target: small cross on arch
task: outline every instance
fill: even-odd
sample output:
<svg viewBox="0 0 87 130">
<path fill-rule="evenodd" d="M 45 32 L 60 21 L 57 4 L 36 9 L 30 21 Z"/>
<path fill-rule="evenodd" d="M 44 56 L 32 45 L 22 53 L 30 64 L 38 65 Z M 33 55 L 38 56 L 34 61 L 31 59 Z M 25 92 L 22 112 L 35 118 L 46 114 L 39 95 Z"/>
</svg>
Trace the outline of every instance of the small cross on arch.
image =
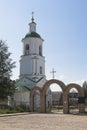
<svg viewBox="0 0 87 130">
<path fill-rule="evenodd" d="M 54 70 L 54 67 L 50 73 L 52 73 L 52 77 L 54 80 L 55 76 L 54 74 L 57 72 Z"/>
</svg>

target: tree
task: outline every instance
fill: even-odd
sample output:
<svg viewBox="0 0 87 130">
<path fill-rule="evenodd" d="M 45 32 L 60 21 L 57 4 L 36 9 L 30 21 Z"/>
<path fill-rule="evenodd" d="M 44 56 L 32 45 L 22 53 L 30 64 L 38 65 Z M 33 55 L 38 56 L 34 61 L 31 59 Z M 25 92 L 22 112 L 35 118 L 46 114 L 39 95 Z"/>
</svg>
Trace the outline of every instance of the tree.
<svg viewBox="0 0 87 130">
<path fill-rule="evenodd" d="M 12 70 L 15 66 L 15 62 L 12 62 L 12 59 L 10 57 L 11 53 L 8 52 L 8 47 L 4 41 L 0 40 L 0 100 L 5 99 L 9 96 L 13 94 L 14 92 L 14 80 L 13 82 L 10 78 L 12 74 Z"/>
<path fill-rule="evenodd" d="M 87 99 L 87 81 L 84 81 L 83 86 L 84 94 Z"/>
</svg>

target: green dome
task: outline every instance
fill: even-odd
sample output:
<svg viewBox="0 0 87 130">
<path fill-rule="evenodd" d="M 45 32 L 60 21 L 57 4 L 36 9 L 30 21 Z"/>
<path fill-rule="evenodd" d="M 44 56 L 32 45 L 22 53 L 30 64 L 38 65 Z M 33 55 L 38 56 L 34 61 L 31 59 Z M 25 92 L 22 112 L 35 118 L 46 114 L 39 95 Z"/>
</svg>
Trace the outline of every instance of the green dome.
<svg viewBox="0 0 87 130">
<path fill-rule="evenodd" d="M 32 37 L 41 38 L 41 37 L 38 33 L 34 32 L 30 32 L 32 33 L 27 33 L 25 37 L 25 38 Z"/>
</svg>

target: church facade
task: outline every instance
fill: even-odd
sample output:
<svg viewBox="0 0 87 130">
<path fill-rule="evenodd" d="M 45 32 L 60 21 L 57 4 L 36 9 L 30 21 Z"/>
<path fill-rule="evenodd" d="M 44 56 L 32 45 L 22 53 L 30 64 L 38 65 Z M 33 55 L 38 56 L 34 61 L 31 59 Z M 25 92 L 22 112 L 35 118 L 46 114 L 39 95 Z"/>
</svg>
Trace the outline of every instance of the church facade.
<svg viewBox="0 0 87 130">
<path fill-rule="evenodd" d="M 23 51 L 20 61 L 20 74 L 19 78 L 16 82 L 16 91 L 14 95 L 14 99 L 15 103 L 19 105 L 21 103 L 27 103 L 25 104 L 29 105 L 30 99 L 30 92 L 32 88 L 36 86 L 43 87 L 43 85 L 46 83 L 47 79 L 46 81 L 45 70 L 45 57 L 43 55 L 43 41 L 44 41 L 40 35 L 36 32 L 36 23 L 34 21 L 33 14 L 32 17 L 30 24 L 29 22 L 29 31 L 22 40 L 23 46 Z M 37 94 L 38 96 L 38 93 Z M 38 99 L 39 101 L 39 98 Z"/>
</svg>

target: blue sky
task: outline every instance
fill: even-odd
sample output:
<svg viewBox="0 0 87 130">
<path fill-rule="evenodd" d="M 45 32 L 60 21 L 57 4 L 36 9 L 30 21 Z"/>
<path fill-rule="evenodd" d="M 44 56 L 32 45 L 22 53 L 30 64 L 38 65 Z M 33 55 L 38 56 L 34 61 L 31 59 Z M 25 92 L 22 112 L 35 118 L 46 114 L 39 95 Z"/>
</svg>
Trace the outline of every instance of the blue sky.
<svg viewBox="0 0 87 130">
<path fill-rule="evenodd" d="M 56 71 L 55 78 L 61 80 L 66 84 L 72 82 L 81 83 L 85 80 L 87 80 L 87 0 L 42 0 L 44 1 L 38 0 L 0 0 L 0 39 L 4 40 L 6 42 L 9 47 L 9 50 L 12 54 L 11 58 L 12 56 L 13 61 L 16 61 L 16 67 L 13 71 L 13 79 L 17 79 L 19 75 L 19 70 L 20 66 L 19 61 L 22 54 L 22 44 L 21 40 L 29 30 L 28 24 L 31 20 L 31 12 L 33 11 L 35 12 L 34 17 L 37 24 L 37 31 L 41 36 L 44 40 L 44 47 L 43 45 L 44 54 L 46 62 L 46 75 L 47 79 L 51 79 L 52 78 L 51 71 L 53 67 Z"/>
</svg>

